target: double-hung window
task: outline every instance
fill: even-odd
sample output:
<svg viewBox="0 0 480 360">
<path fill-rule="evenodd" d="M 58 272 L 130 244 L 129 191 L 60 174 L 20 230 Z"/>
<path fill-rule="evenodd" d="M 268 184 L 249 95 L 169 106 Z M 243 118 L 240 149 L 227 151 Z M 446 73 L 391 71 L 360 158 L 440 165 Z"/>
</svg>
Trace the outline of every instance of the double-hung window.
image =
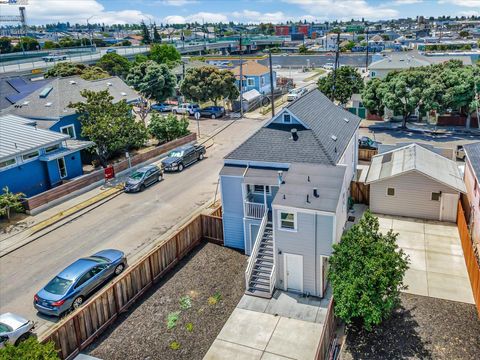
<svg viewBox="0 0 480 360">
<path fill-rule="evenodd" d="M 255 82 L 254 78 L 247 78 L 247 86 L 255 86 Z"/>
<path fill-rule="evenodd" d="M 68 126 L 61 127 L 60 130 L 63 133 L 70 136 L 70 138 L 75 139 L 76 137 L 75 129 L 74 125 L 66 125 Z"/>
<path fill-rule="evenodd" d="M 280 211 L 279 216 L 280 229 L 287 230 L 296 230 L 296 215 L 295 213 Z"/>
</svg>

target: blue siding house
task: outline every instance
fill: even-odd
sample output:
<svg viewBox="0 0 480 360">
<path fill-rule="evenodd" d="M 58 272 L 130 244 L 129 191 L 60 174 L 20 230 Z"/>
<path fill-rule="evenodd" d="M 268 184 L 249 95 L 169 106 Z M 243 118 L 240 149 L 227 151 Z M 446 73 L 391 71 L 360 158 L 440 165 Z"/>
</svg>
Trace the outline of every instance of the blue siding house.
<svg viewBox="0 0 480 360">
<path fill-rule="evenodd" d="M 71 77 L 57 78 L 22 99 L 22 100 L 7 108 L 4 112 L 35 120 L 38 128 L 50 130 L 69 135 L 73 139 L 84 139 L 81 135 L 81 124 L 74 109 L 67 107 L 71 103 L 81 102 L 85 100 L 80 93 L 83 90 L 99 91 L 107 89 L 112 96 L 114 102 L 125 100 L 129 103 L 135 102 L 140 97 L 137 93 L 118 77 L 112 77 L 104 79 L 91 81 L 85 80 L 76 75 Z"/>
<path fill-rule="evenodd" d="M 323 297 L 327 284 L 326 277 L 329 257 L 332 253 L 332 245 L 340 240 L 347 220 L 349 188 L 356 171 L 358 156 L 358 129 L 361 119 L 333 103 L 318 90 L 313 90 L 284 108 L 253 135 L 226 157 L 220 175 L 225 245 L 242 250 L 250 256 L 246 274 L 246 293 L 264 297 L 271 297 L 275 288 Z"/>
<path fill-rule="evenodd" d="M 270 75 L 269 68 L 255 61 L 248 61 L 243 64 L 242 69 L 242 74 L 243 80 L 242 87 L 242 91 L 245 92 L 255 89 L 262 94 L 270 93 Z M 237 80 L 237 87 L 240 87 L 240 66 L 237 66 L 232 70 Z M 273 83 L 275 89 L 276 87 L 276 73 L 277 72 L 273 71 Z"/>
<path fill-rule="evenodd" d="M 87 141 L 72 140 L 69 135 L 38 128 L 34 121 L 14 115 L 2 115 L 0 119 L 0 185 L 2 189 L 7 186 L 14 193 L 20 192 L 30 197 L 59 185 L 66 180 L 81 176 L 83 172 L 80 151 L 94 144 Z"/>
</svg>

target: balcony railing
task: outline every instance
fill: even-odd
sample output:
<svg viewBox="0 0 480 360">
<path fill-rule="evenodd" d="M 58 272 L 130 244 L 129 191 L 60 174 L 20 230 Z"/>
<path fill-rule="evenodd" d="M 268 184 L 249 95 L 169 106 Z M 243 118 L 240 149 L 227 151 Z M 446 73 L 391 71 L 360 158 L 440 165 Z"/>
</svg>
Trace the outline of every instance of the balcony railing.
<svg viewBox="0 0 480 360">
<path fill-rule="evenodd" d="M 257 203 L 246 201 L 244 203 L 244 211 L 245 217 L 257 219 L 262 219 L 264 215 L 265 211 L 265 205 L 262 203 Z"/>
</svg>

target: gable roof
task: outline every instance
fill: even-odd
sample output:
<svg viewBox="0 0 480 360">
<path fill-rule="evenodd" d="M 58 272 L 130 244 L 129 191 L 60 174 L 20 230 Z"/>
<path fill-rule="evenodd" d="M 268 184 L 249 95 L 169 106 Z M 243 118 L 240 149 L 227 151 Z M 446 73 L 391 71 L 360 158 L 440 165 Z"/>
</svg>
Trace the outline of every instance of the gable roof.
<svg viewBox="0 0 480 360">
<path fill-rule="evenodd" d="M 366 183 L 368 184 L 381 181 L 413 171 L 416 171 L 434 180 L 461 192 L 467 192 L 459 168 L 455 162 L 423 147 L 414 143 L 403 147 L 374 156 L 367 174 Z"/>
<path fill-rule="evenodd" d="M 245 76 L 257 76 L 262 75 L 269 72 L 269 68 L 268 67 L 257 62 L 252 60 L 243 63 L 242 67 L 242 75 Z M 236 77 L 240 76 L 240 66 L 236 66 L 232 71 Z"/>
<path fill-rule="evenodd" d="M 94 91 L 98 91 L 107 89 L 113 97 L 115 102 L 125 99 L 127 102 L 136 100 L 139 96 L 137 93 L 118 77 L 113 77 L 92 81 L 85 80 L 76 75 L 71 77 L 57 78 L 43 87 L 35 91 L 23 99 L 23 103 L 28 101 L 28 105 L 17 107 L 13 105 L 3 111 L 4 112 L 35 119 L 42 119 L 57 120 L 65 116 L 70 115 L 75 113 L 75 109 L 67 107 L 71 103 L 80 102 L 86 100 L 79 94 L 82 90 L 86 89 Z M 46 97 L 40 97 L 40 95 L 46 88 L 52 88 Z M 49 107 L 46 103 L 50 103 Z"/>
<path fill-rule="evenodd" d="M 361 119 L 355 115 L 334 104 L 316 88 L 285 107 L 306 127 L 298 124 L 278 124 L 269 122 L 238 147 L 225 157 L 226 159 L 274 162 L 283 163 L 303 162 L 336 165 L 340 159 L 359 126 Z M 292 128 L 297 129 L 298 139 L 294 140 L 291 133 Z M 281 116 L 282 111 L 276 116 Z"/>
<path fill-rule="evenodd" d="M 477 143 L 468 144 L 464 145 L 464 149 L 468 160 L 473 170 L 476 177 L 476 178 L 480 180 L 480 142 L 475 142 Z"/>
</svg>

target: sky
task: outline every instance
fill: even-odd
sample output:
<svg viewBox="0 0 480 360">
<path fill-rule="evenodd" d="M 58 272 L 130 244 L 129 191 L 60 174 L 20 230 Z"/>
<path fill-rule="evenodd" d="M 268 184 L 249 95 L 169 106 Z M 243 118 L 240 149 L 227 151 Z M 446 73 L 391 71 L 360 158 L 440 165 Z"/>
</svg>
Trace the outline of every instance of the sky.
<svg viewBox="0 0 480 360">
<path fill-rule="evenodd" d="M 90 23 L 137 23 L 143 20 L 147 23 L 152 22 L 167 24 L 191 22 L 226 22 L 230 21 L 248 23 L 270 22 L 279 23 L 291 20 L 323 21 L 356 19 L 377 20 L 405 17 L 451 15 L 449 16 L 480 15 L 480 0 L 288 0 L 19 0 L 27 3 L 27 22 L 31 24 L 41 24 L 57 22 L 85 23 L 90 17 Z M 18 6 L 1 4 L 6 1 L 0 0 L 0 15 L 18 14 Z"/>
</svg>

